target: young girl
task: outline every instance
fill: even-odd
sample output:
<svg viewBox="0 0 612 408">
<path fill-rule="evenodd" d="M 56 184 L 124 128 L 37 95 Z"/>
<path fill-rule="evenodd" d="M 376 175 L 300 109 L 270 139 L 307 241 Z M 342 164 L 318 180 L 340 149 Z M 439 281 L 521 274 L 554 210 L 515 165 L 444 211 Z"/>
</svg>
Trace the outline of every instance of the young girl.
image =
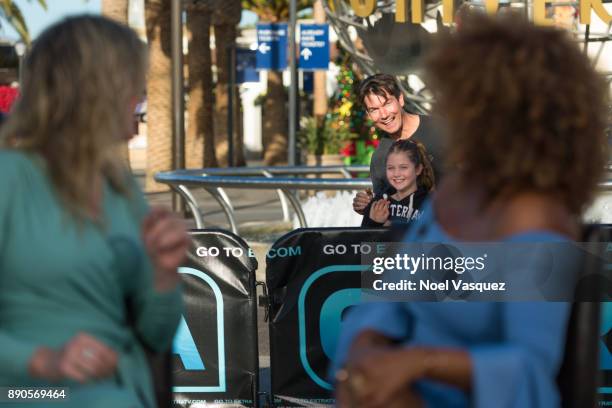
<svg viewBox="0 0 612 408">
<path fill-rule="evenodd" d="M 366 209 L 362 225 L 364 227 L 374 227 L 389 226 L 396 223 L 408 223 L 419 217 L 422 204 L 434 185 L 434 177 L 432 167 L 422 144 L 408 139 L 403 139 L 395 142 L 390 148 L 386 158 L 386 176 L 391 188 L 381 197 L 376 197 Z"/>
</svg>

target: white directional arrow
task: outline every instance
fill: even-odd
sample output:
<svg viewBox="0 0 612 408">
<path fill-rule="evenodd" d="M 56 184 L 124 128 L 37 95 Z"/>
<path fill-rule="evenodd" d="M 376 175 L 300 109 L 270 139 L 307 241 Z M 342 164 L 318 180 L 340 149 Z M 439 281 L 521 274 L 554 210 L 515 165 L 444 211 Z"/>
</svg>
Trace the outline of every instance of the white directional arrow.
<svg viewBox="0 0 612 408">
<path fill-rule="evenodd" d="M 265 43 L 261 43 L 258 48 L 259 50 L 262 54 L 266 54 L 267 52 L 271 50 L 271 48 L 268 44 L 264 42 Z"/>
<path fill-rule="evenodd" d="M 304 58 L 305 61 L 308 61 L 311 56 L 313 55 L 312 51 L 308 48 L 304 48 L 301 52 L 301 54 Z"/>
</svg>

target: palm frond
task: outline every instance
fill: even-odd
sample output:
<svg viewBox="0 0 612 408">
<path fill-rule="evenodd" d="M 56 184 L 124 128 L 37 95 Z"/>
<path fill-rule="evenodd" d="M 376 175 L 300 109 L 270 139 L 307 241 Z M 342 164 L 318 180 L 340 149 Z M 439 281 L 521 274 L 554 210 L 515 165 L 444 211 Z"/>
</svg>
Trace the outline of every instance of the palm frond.
<svg viewBox="0 0 612 408">
<path fill-rule="evenodd" d="M 30 44 L 30 38 L 28 28 L 24 17 L 20 9 L 17 4 L 12 1 L 8 0 L 0 0 L 0 13 L 5 19 L 16 31 L 20 37 L 26 44 Z"/>
<path fill-rule="evenodd" d="M 29 45 L 31 41 L 27 24 L 20 8 L 13 0 L 0 0 L 0 16 L 2 17 L 13 27 L 20 37 L 22 41 Z M 48 8 L 46 0 L 37 0 L 38 4 L 46 11 Z M 29 0 L 27 1 L 31 2 L 34 0 Z"/>
<path fill-rule="evenodd" d="M 46 11 L 48 10 L 48 8 L 46 0 L 38 0 L 38 4 Z M 33 0 L 27 0 L 30 2 Z"/>
</svg>

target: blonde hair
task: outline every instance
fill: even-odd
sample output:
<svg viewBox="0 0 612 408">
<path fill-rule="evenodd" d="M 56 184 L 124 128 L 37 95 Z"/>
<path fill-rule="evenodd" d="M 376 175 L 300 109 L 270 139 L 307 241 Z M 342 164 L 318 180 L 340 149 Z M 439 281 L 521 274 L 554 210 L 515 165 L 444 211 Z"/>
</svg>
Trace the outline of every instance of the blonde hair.
<svg viewBox="0 0 612 408">
<path fill-rule="evenodd" d="M 47 171 L 55 190 L 65 205 L 77 219 L 91 218 L 88 211 L 96 176 L 101 175 L 108 180 L 113 188 L 124 195 L 128 194 L 127 166 L 115 147 L 129 135 L 134 121 L 127 108 L 144 93 L 147 60 L 146 47 L 132 30 L 123 25 L 103 17 L 85 15 L 68 18 L 46 29 L 35 41 L 24 62 L 21 94 L 0 134 L 0 140 L 6 146 L 38 154 L 44 159 Z"/>
</svg>

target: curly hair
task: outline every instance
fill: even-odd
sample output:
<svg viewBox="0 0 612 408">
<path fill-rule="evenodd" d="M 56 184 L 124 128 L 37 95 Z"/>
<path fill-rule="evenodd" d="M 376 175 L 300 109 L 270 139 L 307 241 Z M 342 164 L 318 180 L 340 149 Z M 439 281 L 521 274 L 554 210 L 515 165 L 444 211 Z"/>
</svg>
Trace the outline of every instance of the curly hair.
<svg viewBox="0 0 612 408">
<path fill-rule="evenodd" d="M 389 149 L 385 162 L 386 162 L 391 154 L 402 153 L 406 153 L 410 161 L 414 164 L 415 168 L 421 165 L 423 169 L 417 178 L 417 184 L 428 191 L 431 191 L 435 185 L 435 178 L 432 165 L 425 147 L 422 143 L 413 141 L 409 139 L 401 139 L 394 142 Z"/>
<path fill-rule="evenodd" d="M 442 39 L 427 60 L 428 81 L 435 95 L 437 109 L 447 121 L 449 132 L 448 164 L 459 170 L 463 179 L 479 183 L 486 196 L 486 203 L 524 191 L 534 191 L 552 195 L 562 201 L 572 213 L 579 214 L 591 199 L 602 174 L 607 155 L 605 135 L 608 86 L 592 67 L 589 61 L 566 32 L 551 27 L 538 27 L 513 15 L 502 18 L 491 18 L 479 14 L 466 16 L 460 30 Z"/>
</svg>

